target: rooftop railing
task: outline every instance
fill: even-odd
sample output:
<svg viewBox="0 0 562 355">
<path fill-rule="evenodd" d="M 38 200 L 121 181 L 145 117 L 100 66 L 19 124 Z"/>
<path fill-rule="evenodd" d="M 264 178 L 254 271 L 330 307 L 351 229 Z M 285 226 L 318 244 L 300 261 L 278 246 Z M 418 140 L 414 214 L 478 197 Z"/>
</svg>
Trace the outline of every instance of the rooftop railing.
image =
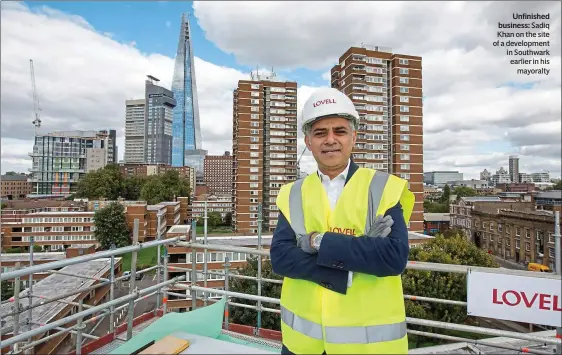
<svg viewBox="0 0 562 355">
<path fill-rule="evenodd" d="M 261 295 L 261 282 L 283 283 L 279 280 L 261 278 L 263 257 L 269 257 L 269 250 L 262 249 L 261 240 L 261 230 L 258 230 L 258 249 L 208 243 L 206 232 L 203 244 L 197 242 L 194 222 L 191 229 L 191 241 L 186 240 L 187 236 L 161 239 L 159 235 L 157 240 L 138 244 L 138 220 L 136 218 L 132 245 L 67 259 L 31 266 L 0 274 L 0 281 L 16 279 L 14 296 L 12 300 L 12 312 L 1 315 L 2 325 L 0 332 L 0 339 L 11 332 L 11 337 L 1 340 L 0 349 L 11 346 L 10 354 L 22 353 L 65 333 L 76 333 L 76 354 L 81 355 L 81 347 L 86 338 L 93 339 L 98 338 L 84 331 L 86 323 L 98 322 L 94 329 L 106 316 L 110 316 L 110 333 L 115 331 L 114 316 L 117 311 L 128 307 L 127 332 L 127 341 L 132 337 L 134 304 L 142 299 L 156 295 L 157 299 L 156 310 L 162 309 L 165 314 L 168 306 L 164 294 L 192 300 L 201 300 L 205 303 L 217 301 L 207 297 L 207 294 L 212 293 L 226 296 L 225 327 L 228 327 L 228 307 L 242 307 L 257 310 L 257 329 L 261 329 L 261 312 L 280 313 L 279 309 L 263 307 L 262 303 L 281 304 L 279 299 Z M 98 283 L 86 288 L 76 290 L 39 302 L 29 302 L 27 307 L 22 307 L 18 281 L 23 277 L 42 272 L 52 272 L 63 267 L 105 258 L 111 258 L 110 278 L 106 279 L 98 278 Z M 231 273 L 229 259 L 224 260 L 224 273 L 211 272 L 207 270 L 207 252 L 204 253 L 204 270 L 168 266 L 168 254 L 160 255 L 161 245 L 188 247 L 192 250 L 192 260 L 196 260 L 196 251 L 200 249 L 233 252 L 240 252 L 258 256 L 258 268 L 256 277 L 235 274 Z M 558 328 L 556 337 L 541 336 L 532 334 L 407 317 L 407 324 L 493 336 L 504 337 L 557 346 L 557 354 L 562 352 L 562 331 Z M 561 275 L 497 268 L 490 268 L 409 261 L 406 269 L 466 274 L 473 271 L 561 280 Z M 42 324 L 35 324 L 32 314 L 34 308 L 53 302 L 61 302 L 79 306 L 78 311 L 65 317 Z M 132 252 L 129 294 L 118 298 L 114 298 L 114 286 L 117 281 L 124 279 L 128 276 L 115 277 L 114 256 Z M 446 340 L 463 342 L 538 354 L 553 354 L 545 350 L 522 347 L 419 331 L 408 329 L 409 334 Z M 82 301 L 76 302 L 63 300 L 68 297 L 84 293 L 110 284 L 110 300 L 97 306 L 84 305 Z M 158 246 L 158 265 L 140 271 L 136 270 L 137 255 L 140 249 Z M 229 291 L 229 278 L 238 278 L 254 280 L 258 283 L 257 295 Z M 158 280 L 156 284 L 139 290 L 135 282 L 136 274 L 146 272 L 157 269 Z M 467 302 L 412 295 L 404 295 L 404 299 L 462 306 L 466 306 Z M 220 290 L 207 287 L 207 275 L 218 274 L 225 276 L 225 290 Z M 185 275 L 169 278 L 169 270 L 191 272 L 191 278 L 194 282 L 187 284 Z M 236 298 L 257 301 L 257 306 L 231 302 L 229 298 Z M 27 317 L 28 330 L 19 332 L 22 317 Z M 197 285 L 197 273 L 204 274 L 204 287 Z M 190 295 L 170 291 L 171 288 L 190 290 Z M 35 297 L 31 289 L 23 296 L 30 298 Z M 560 231 L 556 228 L 557 244 L 559 249 Z M 197 309 L 197 302 L 192 302 L 192 310 Z M 197 297 L 197 291 L 204 293 L 204 297 Z M 84 322 L 83 317 L 94 316 Z M 71 275 L 79 278 L 85 275 Z M 76 325 L 66 325 L 76 321 Z M 34 329 L 31 324 L 37 325 Z"/>
</svg>

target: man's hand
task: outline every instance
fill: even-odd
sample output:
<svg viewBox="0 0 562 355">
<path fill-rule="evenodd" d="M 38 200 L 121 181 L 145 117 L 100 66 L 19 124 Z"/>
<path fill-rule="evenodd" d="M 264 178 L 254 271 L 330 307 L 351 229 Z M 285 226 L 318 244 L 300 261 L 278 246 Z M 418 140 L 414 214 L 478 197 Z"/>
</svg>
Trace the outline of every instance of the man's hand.
<svg viewBox="0 0 562 355">
<path fill-rule="evenodd" d="M 375 222 L 368 234 L 369 236 L 374 237 L 386 237 L 390 234 L 392 225 L 394 224 L 394 221 L 390 215 L 384 217 L 380 215 L 376 217 Z"/>
<path fill-rule="evenodd" d="M 317 250 L 312 247 L 312 239 L 316 233 L 312 233 L 308 235 L 297 236 L 299 237 L 299 238 L 297 242 L 297 246 L 307 253 L 312 254 L 317 253 Z"/>
</svg>

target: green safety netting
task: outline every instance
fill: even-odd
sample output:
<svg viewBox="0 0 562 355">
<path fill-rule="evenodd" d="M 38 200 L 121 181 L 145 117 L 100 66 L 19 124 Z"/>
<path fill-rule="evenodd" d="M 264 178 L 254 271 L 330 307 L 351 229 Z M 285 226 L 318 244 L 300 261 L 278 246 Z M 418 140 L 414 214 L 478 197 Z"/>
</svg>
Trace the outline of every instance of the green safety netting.
<svg viewBox="0 0 562 355">
<path fill-rule="evenodd" d="M 130 354 L 142 347 L 152 340 L 157 341 L 175 332 L 183 332 L 190 333 L 215 339 L 255 347 L 261 349 L 268 350 L 280 354 L 280 350 L 269 346 L 246 341 L 229 336 L 225 334 L 221 334 L 226 299 L 224 297 L 218 302 L 189 312 L 181 313 L 168 313 L 148 326 L 139 333 L 110 353 L 113 354 Z"/>
</svg>

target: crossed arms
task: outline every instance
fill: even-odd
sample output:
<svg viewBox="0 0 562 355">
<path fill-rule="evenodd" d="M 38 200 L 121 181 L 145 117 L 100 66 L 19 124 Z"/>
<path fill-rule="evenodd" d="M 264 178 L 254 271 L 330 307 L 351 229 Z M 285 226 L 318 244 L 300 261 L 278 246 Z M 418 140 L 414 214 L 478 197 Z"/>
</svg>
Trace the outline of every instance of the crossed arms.
<svg viewBox="0 0 562 355">
<path fill-rule="evenodd" d="M 346 294 L 349 271 L 363 273 L 382 277 L 402 274 L 406 266 L 409 252 L 407 227 L 404 219 L 401 205 L 399 203 L 386 212 L 385 216 L 390 215 L 394 222 L 390 233 L 386 238 L 365 236 L 356 237 L 338 233 L 326 232 L 323 237 L 318 254 L 309 254 L 298 247 L 295 233 L 282 213 L 279 213 L 278 224 L 273 236 L 270 253 L 273 271 L 282 276 L 310 281 L 339 293 Z"/>
</svg>

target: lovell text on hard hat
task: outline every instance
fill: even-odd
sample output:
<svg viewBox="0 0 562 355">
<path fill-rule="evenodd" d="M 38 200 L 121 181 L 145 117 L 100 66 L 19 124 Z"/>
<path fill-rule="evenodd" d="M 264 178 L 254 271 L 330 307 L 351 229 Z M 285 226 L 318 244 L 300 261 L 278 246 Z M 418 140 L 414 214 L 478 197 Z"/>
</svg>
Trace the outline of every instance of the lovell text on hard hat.
<svg viewBox="0 0 562 355">
<path fill-rule="evenodd" d="M 492 318 L 550 326 L 562 327 L 562 295 L 560 278 L 551 278 L 531 277 L 489 273 L 485 272 L 470 271 L 467 278 L 467 315 Z"/>
</svg>

